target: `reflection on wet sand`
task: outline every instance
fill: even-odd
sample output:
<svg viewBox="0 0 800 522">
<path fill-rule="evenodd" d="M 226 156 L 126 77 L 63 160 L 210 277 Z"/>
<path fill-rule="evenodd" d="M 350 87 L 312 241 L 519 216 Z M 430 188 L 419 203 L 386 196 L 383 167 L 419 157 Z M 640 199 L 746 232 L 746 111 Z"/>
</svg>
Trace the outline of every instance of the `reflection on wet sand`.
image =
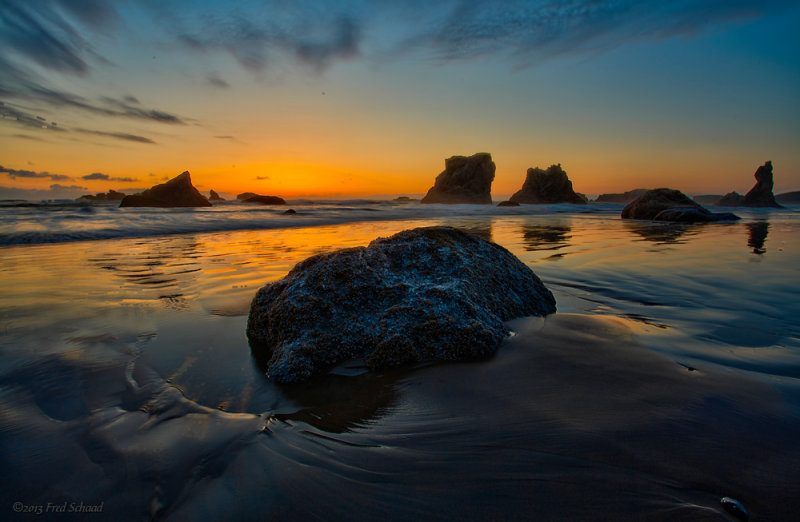
<svg viewBox="0 0 800 522">
<path fill-rule="evenodd" d="M 557 250 L 565 247 L 569 245 L 571 228 L 568 222 L 558 222 L 548 225 L 522 225 L 523 239 L 523 247 L 528 251 L 551 250 Z"/>
<path fill-rule="evenodd" d="M 659 244 L 673 244 L 686 243 L 690 237 L 696 235 L 702 229 L 702 225 L 687 223 L 679 223 L 652 221 L 653 222 L 641 221 L 632 221 L 624 220 L 624 226 L 630 231 L 641 236 L 646 241 L 650 241 Z"/>
<path fill-rule="evenodd" d="M 746 223 L 749 235 L 747 245 L 753 249 L 752 252 L 759 255 L 766 253 L 766 249 L 764 248 L 764 244 L 769 232 L 770 225 L 768 221 L 756 221 L 758 222 Z"/>
</svg>

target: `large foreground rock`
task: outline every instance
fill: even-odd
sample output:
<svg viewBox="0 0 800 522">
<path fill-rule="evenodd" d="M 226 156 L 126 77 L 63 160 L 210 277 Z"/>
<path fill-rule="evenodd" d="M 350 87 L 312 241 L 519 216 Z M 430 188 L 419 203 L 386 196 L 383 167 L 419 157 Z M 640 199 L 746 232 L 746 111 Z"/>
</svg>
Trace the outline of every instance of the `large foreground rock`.
<svg viewBox="0 0 800 522">
<path fill-rule="evenodd" d="M 162 184 L 156 185 L 138 194 L 124 196 L 119 207 L 205 207 L 212 206 L 208 199 L 197 190 L 192 184 L 189 171 L 185 171 L 174 178 Z"/>
<path fill-rule="evenodd" d="M 683 222 L 703 222 L 729 220 L 738 220 L 739 216 L 729 213 L 712 213 L 677 190 L 661 188 L 648 191 L 624 207 L 621 214 L 623 219 L 640 219 Z"/>
<path fill-rule="evenodd" d="M 547 204 L 562 203 L 587 204 L 587 198 L 573 190 L 572 183 L 568 178 L 566 172 L 559 165 L 551 165 L 546 171 L 538 167 L 528 169 L 525 182 L 520 190 L 511 196 L 509 201 L 526 204 Z"/>
<path fill-rule="evenodd" d="M 420 203 L 441 203 L 456 204 L 460 203 L 475 204 L 491 204 L 491 185 L 494 179 L 496 167 L 489 153 L 477 153 L 470 157 L 460 156 L 454 156 L 445 160 L 445 170 L 436 177 L 434 185 L 422 199 Z"/>
<path fill-rule="evenodd" d="M 445 227 L 428 227 L 401 232 L 388 238 L 379 238 L 366 247 L 351 248 L 314 256 L 296 265 L 286 277 L 259 289 L 251 305 L 247 329 L 252 348 L 260 357 L 269 356 L 268 374 L 278 382 L 296 382 L 324 372 L 348 359 L 365 359 L 370 369 L 376 370 L 425 360 L 467 360 L 485 357 L 494 353 L 508 333 L 502 322 L 516 317 L 548 314 L 556 311 L 554 297 L 531 269 L 502 247 L 456 229 Z"/>
</svg>

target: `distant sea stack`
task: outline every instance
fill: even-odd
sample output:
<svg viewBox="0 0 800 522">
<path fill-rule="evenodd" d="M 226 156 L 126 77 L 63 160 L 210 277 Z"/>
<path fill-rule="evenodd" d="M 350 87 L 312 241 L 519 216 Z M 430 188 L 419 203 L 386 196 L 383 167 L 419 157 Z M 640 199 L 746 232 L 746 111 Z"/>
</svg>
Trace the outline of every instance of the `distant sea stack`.
<svg viewBox="0 0 800 522">
<path fill-rule="evenodd" d="M 682 222 L 703 222 L 737 220 L 741 218 L 730 213 L 712 213 L 677 190 L 664 188 L 649 190 L 623 208 L 621 215 L 622 219 L 637 219 Z"/>
<path fill-rule="evenodd" d="M 250 198 L 258 196 L 258 194 L 251 192 L 245 192 L 237 195 L 235 199 L 243 201 Z"/>
<path fill-rule="evenodd" d="M 445 160 L 445 170 L 436 177 L 434 185 L 422 199 L 420 203 L 475 204 L 491 204 L 491 185 L 494 179 L 496 167 L 489 153 L 478 153 L 469 157 L 461 156 L 453 156 Z"/>
<path fill-rule="evenodd" d="M 776 196 L 776 200 L 779 204 L 786 205 L 800 205 L 800 190 L 791 192 L 780 194 Z"/>
<path fill-rule="evenodd" d="M 243 200 L 247 203 L 255 203 L 265 205 L 284 205 L 287 203 L 284 199 L 277 196 L 255 195 Z"/>
<path fill-rule="evenodd" d="M 746 195 L 742 196 L 735 192 L 731 192 L 714 204 L 717 206 L 734 206 L 757 207 L 768 207 L 779 208 L 782 206 L 776 201 L 773 191 L 774 183 L 772 162 L 768 161 L 763 165 L 758 168 L 754 175 L 756 183 Z"/>
<path fill-rule="evenodd" d="M 209 197 L 209 201 L 225 201 L 225 199 L 219 196 L 218 193 L 211 189 L 209 193 L 210 193 Z"/>
<path fill-rule="evenodd" d="M 199 192 L 192 184 L 189 171 L 186 171 L 165 183 L 156 185 L 138 194 L 124 196 L 119 207 L 205 207 L 212 206 L 208 199 Z"/>
<path fill-rule="evenodd" d="M 574 191 L 572 185 L 561 165 L 551 165 L 546 171 L 538 167 L 528 169 L 525 181 L 519 191 L 512 195 L 509 201 L 526 204 L 548 204 L 561 203 L 584 204 L 588 203 L 586 197 Z"/>
<path fill-rule="evenodd" d="M 78 199 L 93 201 L 121 201 L 127 195 L 112 189 L 105 193 L 98 193 L 95 195 L 83 195 Z"/>
<path fill-rule="evenodd" d="M 629 203 L 642 195 L 649 190 L 640 188 L 621 193 L 608 193 L 599 195 L 595 201 L 595 202 L 618 203 Z"/>
<path fill-rule="evenodd" d="M 428 227 L 404 231 L 387 238 L 376 239 L 366 247 L 348 248 L 314 256 L 299 263 L 284 278 L 266 285 L 257 292 L 252 302 L 247 325 L 247 334 L 254 356 L 263 361 L 270 377 L 281 383 L 298 382 L 328 371 L 339 363 L 352 359 L 364 359 L 369 369 L 378 370 L 424 361 L 461 361 L 485 358 L 494 354 L 509 332 L 503 322 L 516 317 L 548 315 L 556 311 L 555 298 L 530 268 L 503 247 L 457 229 L 446 227 Z"/>
</svg>

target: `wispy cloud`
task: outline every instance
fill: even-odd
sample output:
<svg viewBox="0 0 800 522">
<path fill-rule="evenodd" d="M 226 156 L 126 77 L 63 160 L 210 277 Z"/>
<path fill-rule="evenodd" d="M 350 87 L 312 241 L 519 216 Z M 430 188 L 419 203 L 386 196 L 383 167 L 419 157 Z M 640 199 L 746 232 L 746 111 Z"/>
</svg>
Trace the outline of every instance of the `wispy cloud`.
<svg viewBox="0 0 800 522">
<path fill-rule="evenodd" d="M 209 84 L 213 86 L 218 88 L 225 89 L 230 88 L 230 84 L 218 76 L 214 74 L 209 74 L 206 78 Z"/>
<path fill-rule="evenodd" d="M 80 190 L 85 191 L 89 188 L 76 185 L 72 185 L 66 186 L 58 184 L 51 184 L 49 189 L 53 191 L 62 190 L 71 191 L 76 190 Z"/>
<path fill-rule="evenodd" d="M 154 144 L 157 143 L 148 138 L 141 136 L 120 132 L 111 132 L 87 129 L 79 128 L 75 128 L 74 131 L 80 133 L 108 137 L 120 140 L 130 141 L 139 143 Z"/>
<path fill-rule="evenodd" d="M 101 180 L 105 181 L 128 182 L 138 182 L 139 180 L 133 178 L 127 177 L 112 177 L 106 174 L 97 172 L 82 176 L 81 179 L 86 180 Z"/>
<path fill-rule="evenodd" d="M 268 180 L 271 178 L 268 176 L 258 176 L 254 179 L 259 180 Z"/>
<path fill-rule="evenodd" d="M 24 178 L 48 178 L 54 181 L 59 181 L 74 180 L 71 176 L 46 172 L 38 172 L 27 170 L 22 170 L 7 168 L 0 165 L 0 173 L 6 173 L 11 179 Z"/>
</svg>

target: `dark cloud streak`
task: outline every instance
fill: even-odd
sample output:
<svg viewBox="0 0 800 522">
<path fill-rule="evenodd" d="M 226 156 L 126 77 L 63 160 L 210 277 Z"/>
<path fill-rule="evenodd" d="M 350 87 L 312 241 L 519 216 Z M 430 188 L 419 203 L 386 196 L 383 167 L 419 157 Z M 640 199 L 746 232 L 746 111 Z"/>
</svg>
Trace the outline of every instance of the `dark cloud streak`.
<svg viewBox="0 0 800 522">
<path fill-rule="evenodd" d="M 141 136 L 120 132 L 110 132 L 79 128 L 75 128 L 74 131 L 84 134 L 94 135 L 113 138 L 116 139 L 140 143 L 155 144 L 156 142 L 148 138 Z"/>
<path fill-rule="evenodd" d="M 28 170 L 20 170 L 7 168 L 0 165 L 0 173 L 8 174 L 11 179 L 22 178 L 48 178 L 54 181 L 61 181 L 72 180 L 73 178 L 69 176 L 61 174 L 55 174 L 47 172 L 36 172 Z"/>
</svg>

